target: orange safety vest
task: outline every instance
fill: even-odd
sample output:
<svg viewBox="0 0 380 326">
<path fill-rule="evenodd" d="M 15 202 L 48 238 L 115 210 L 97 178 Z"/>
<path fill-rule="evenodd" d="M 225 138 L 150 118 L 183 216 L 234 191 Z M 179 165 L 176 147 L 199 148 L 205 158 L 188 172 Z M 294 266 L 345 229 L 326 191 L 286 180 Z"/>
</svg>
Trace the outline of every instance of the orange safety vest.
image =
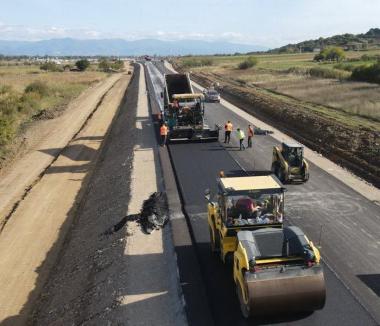
<svg viewBox="0 0 380 326">
<path fill-rule="evenodd" d="M 232 131 L 233 127 L 232 123 L 227 123 L 225 126 L 225 130 L 228 131 Z"/>
<path fill-rule="evenodd" d="M 249 137 L 253 137 L 254 133 L 253 128 L 248 128 L 248 135 Z"/>
<path fill-rule="evenodd" d="M 162 136 L 166 136 L 168 133 L 168 129 L 166 125 L 162 125 L 160 128 L 160 135 Z"/>
</svg>

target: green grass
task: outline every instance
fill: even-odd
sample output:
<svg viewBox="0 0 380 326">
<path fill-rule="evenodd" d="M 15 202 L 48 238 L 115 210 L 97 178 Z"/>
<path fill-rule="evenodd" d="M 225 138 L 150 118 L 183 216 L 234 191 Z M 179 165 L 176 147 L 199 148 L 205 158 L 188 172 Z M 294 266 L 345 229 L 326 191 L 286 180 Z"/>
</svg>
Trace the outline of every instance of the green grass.
<svg viewBox="0 0 380 326">
<path fill-rule="evenodd" d="M 347 60 L 339 63 L 334 62 L 322 63 L 312 61 L 316 53 L 274 54 L 254 54 L 258 61 L 257 65 L 251 69 L 241 70 L 237 68 L 240 63 L 247 59 L 248 55 L 230 56 L 205 56 L 213 61 L 213 66 L 198 68 L 190 69 L 195 73 L 207 74 L 210 79 L 221 78 L 219 81 L 222 85 L 224 80 L 228 82 L 232 81 L 248 90 L 251 88 L 260 89 L 272 96 L 280 96 L 284 99 L 290 98 L 304 105 L 315 112 L 351 126 L 367 127 L 371 129 L 380 130 L 380 85 L 361 82 L 350 81 L 352 71 L 357 67 L 364 65 L 371 65 L 380 53 L 380 49 L 365 51 L 353 51 L 345 52 Z M 362 60 L 362 55 L 367 55 L 372 60 Z M 177 63 L 181 65 L 182 58 L 178 58 Z M 191 57 L 198 60 L 205 57 Z"/>
<path fill-rule="evenodd" d="M 6 64 L 8 65 L 0 65 L 0 158 L 4 158 L 8 150 L 8 146 L 19 132 L 24 123 L 31 120 L 41 112 L 50 112 L 49 116 L 57 115 L 60 111 L 64 109 L 70 101 L 91 85 L 105 78 L 108 74 L 96 71 L 94 67 L 84 72 L 48 72 L 40 70 L 38 65 Z"/>
<path fill-rule="evenodd" d="M 255 54 L 255 56 L 258 60 L 257 69 L 265 69 L 283 71 L 293 67 L 310 68 L 321 66 L 326 67 L 333 68 L 336 63 L 322 63 L 314 62 L 313 59 L 316 53 L 297 53 L 293 54 Z M 214 69 L 219 67 L 228 68 L 236 68 L 238 64 L 246 60 L 250 55 L 238 55 L 236 56 L 201 56 L 183 57 L 177 60 L 180 64 L 185 62 L 190 59 L 194 61 L 200 61 L 206 58 L 212 60 Z M 372 56 L 380 53 L 380 50 L 371 50 L 369 51 L 350 51 L 346 52 L 347 59 L 356 59 L 365 54 Z M 350 62 L 356 66 L 367 62 L 369 61 L 354 61 L 356 62 Z"/>
</svg>

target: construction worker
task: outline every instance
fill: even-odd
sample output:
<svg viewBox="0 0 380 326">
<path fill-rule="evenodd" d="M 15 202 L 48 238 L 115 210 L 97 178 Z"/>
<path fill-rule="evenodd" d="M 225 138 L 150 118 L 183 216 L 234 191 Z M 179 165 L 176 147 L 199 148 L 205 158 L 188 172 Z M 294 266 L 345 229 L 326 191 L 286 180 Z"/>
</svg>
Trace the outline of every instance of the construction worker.
<svg viewBox="0 0 380 326">
<path fill-rule="evenodd" d="M 174 99 L 173 103 L 173 107 L 178 110 L 179 108 L 179 103 L 178 99 Z"/>
<path fill-rule="evenodd" d="M 254 128 L 250 125 L 248 125 L 247 136 L 248 134 L 247 146 L 248 148 L 252 148 L 252 138 L 254 134 Z"/>
<path fill-rule="evenodd" d="M 167 123 L 163 123 L 160 128 L 161 145 L 161 146 L 165 146 L 167 139 L 168 132 L 168 128 L 166 124 Z"/>
<path fill-rule="evenodd" d="M 239 127 L 237 130 L 238 137 L 240 144 L 240 150 L 243 150 L 241 149 L 245 150 L 245 147 L 243 142 L 245 137 L 245 135 L 243 131 L 243 129 L 242 131 Z"/>
<path fill-rule="evenodd" d="M 228 143 L 230 143 L 230 139 L 231 133 L 233 129 L 233 123 L 232 125 L 231 121 L 228 121 L 225 125 L 225 139 L 224 143 L 230 144 Z"/>
</svg>

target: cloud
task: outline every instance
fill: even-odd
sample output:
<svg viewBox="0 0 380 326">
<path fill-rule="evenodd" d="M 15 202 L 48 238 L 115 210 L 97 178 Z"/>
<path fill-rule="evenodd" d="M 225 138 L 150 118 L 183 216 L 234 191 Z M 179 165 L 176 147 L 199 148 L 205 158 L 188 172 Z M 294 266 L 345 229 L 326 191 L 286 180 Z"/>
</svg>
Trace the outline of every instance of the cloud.
<svg viewBox="0 0 380 326">
<path fill-rule="evenodd" d="M 51 26 L 35 27 L 20 25 L 8 25 L 0 22 L 0 34 L 2 40 L 9 40 L 32 41 L 36 41 L 45 39 L 60 38 L 70 37 L 75 38 L 89 38 L 93 39 L 98 38 L 102 35 L 99 32 L 88 28 L 83 28 L 71 29 L 55 26 Z"/>
<path fill-rule="evenodd" d="M 40 40 L 56 38 L 65 38 L 67 37 L 79 39 L 119 38 L 129 40 L 136 40 L 150 38 L 168 41 L 192 39 L 193 40 L 216 41 L 225 41 L 238 43 L 255 44 L 255 40 L 250 38 L 246 35 L 234 32 L 222 32 L 218 34 L 210 33 L 188 32 L 170 32 L 159 30 L 154 32 L 142 31 L 130 33 L 125 33 L 119 32 L 113 33 L 100 31 L 86 27 L 78 28 L 67 28 L 56 26 L 49 26 L 35 27 L 20 25 L 8 25 L 0 22 L 0 34 L 2 40 L 36 41 Z"/>
</svg>

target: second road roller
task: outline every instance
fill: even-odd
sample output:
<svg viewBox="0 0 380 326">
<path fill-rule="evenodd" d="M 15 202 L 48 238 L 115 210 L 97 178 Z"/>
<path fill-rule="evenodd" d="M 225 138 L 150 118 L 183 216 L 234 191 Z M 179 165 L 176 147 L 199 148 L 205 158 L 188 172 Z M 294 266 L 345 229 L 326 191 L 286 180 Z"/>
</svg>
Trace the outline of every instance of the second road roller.
<svg viewBox="0 0 380 326">
<path fill-rule="evenodd" d="M 284 226 L 284 195 L 285 189 L 275 175 L 269 173 L 266 175 L 231 177 L 221 174 L 217 181 L 217 197 L 215 201 L 211 201 L 209 189 L 205 191 L 205 196 L 208 201 L 208 220 L 210 235 L 211 248 L 225 262 L 231 262 L 233 266 L 233 276 L 243 316 L 247 318 L 253 315 L 272 315 L 280 313 L 299 312 L 309 312 L 322 309 L 325 303 L 326 293 L 324 275 L 319 251 L 301 230 L 295 226 Z"/>
</svg>

